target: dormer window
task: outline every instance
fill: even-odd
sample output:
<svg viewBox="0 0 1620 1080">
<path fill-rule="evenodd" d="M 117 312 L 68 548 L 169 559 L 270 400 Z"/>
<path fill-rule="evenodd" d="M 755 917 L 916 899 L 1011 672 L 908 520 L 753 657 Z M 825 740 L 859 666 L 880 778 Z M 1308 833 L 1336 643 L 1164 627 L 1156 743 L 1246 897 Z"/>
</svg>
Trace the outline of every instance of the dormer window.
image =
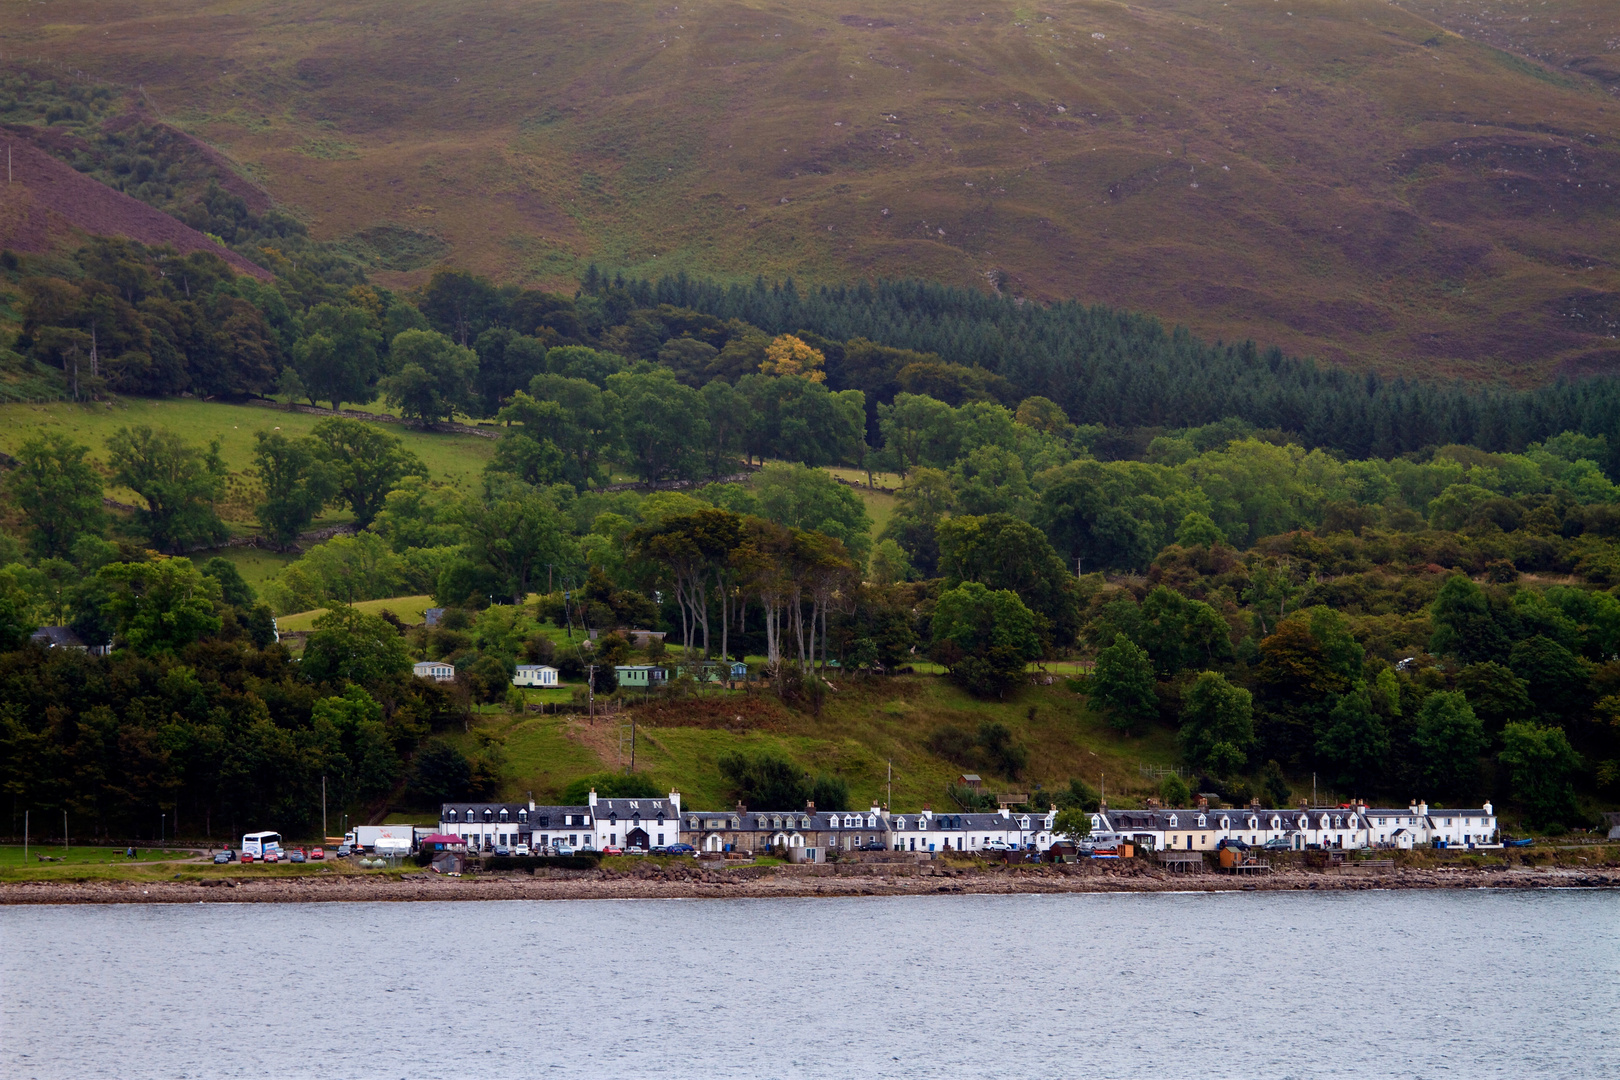
<svg viewBox="0 0 1620 1080">
<path fill-rule="evenodd" d="M 738 829 L 741 827 L 740 820 L 737 816 L 730 819 L 730 828 L 734 829 Z"/>
<path fill-rule="evenodd" d="M 502 808 L 499 812 L 499 822 L 506 823 L 509 819 L 509 812 L 506 808 Z"/>
<path fill-rule="evenodd" d="M 493 812 L 490 808 L 486 808 L 483 812 L 483 821 L 488 822 L 493 820 Z"/>
<path fill-rule="evenodd" d="M 518 813 L 519 822 L 528 822 L 528 809 L 520 809 Z"/>
<path fill-rule="evenodd" d="M 453 822 L 457 821 L 458 813 L 453 809 L 449 809 L 447 812 L 447 820 Z"/>
<path fill-rule="evenodd" d="M 1169 826 L 1172 828 L 1177 828 L 1179 823 L 1177 815 L 1171 815 L 1169 819 Z"/>
<path fill-rule="evenodd" d="M 1207 827 L 1207 820 L 1206 815 L 1200 814 L 1197 819 L 1198 827 L 1203 828 Z"/>
</svg>

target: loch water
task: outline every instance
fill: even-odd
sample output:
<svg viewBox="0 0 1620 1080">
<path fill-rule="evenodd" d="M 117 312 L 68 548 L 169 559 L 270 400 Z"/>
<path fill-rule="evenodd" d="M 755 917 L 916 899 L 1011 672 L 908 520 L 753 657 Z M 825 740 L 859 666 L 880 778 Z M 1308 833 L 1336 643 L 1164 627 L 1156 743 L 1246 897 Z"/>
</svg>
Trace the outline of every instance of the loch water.
<svg viewBox="0 0 1620 1080">
<path fill-rule="evenodd" d="M 1620 894 L 1598 891 L 1445 890 L 1332 893 L 1143 894 L 754 900 L 26 906 L 0 908 L 0 1076 L 13 1080 L 180 1078 L 890 1078 L 1464 1078 L 1615 1077 L 1620 1067 Z"/>
</svg>

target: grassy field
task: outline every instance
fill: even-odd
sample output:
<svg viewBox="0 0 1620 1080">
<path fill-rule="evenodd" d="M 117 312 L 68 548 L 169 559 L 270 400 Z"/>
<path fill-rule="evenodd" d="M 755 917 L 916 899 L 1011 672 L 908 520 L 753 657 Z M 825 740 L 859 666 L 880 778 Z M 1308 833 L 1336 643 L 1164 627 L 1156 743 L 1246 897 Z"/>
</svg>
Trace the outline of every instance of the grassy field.
<svg viewBox="0 0 1620 1080">
<path fill-rule="evenodd" d="M 276 552 L 258 548 L 242 547 L 233 547 L 220 550 L 217 554 L 234 563 L 248 585 L 256 591 L 278 575 L 280 571 L 297 558 L 296 554 Z"/>
<path fill-rule="evenodd" d="M 55 862 L 38 861 L 35 851 L 50 852 L 30 846 L 26 863 L 21 845 L 0 846 L 0 882 L 35 881 L 67 882 L 120 881 L 138 884 L 162 881 L 197 881 L 226 878 L 235 880 L 274 879 L 353 874 L 387 874 L 397 878 L 401 870 L 415 870 L 414 866 L 377 870 L 361 869 L 355 860 L 329 859 L 302 864 L 212 864 L 212 849 L 203 855 L 191 850 L 173 849 L 160 852 L 142 848 L 138 860 L 125 859 L 122 847 L 74 847 L 67 860 Z"/>
<path fill-rule="evenodd" d="M 137 859 L 126 858 L 124 847 L 84 846 L 75 845 L 65 849 L 59 844 L 33 842 L 25 849 L 23 845 L 0 845 L 0 875 L 20 870 L 50 867 L 69 869 L 90 866 L 101 867 L 109 865 L 138 866 L 192 858 L 195 854 L 191 850 L 139 848 Z"/>
<path fill-rule="evenodd" d="M 628 769 L 634 716 L 636 771 L 647 774 L 662 788 L 679 788 L 687 805 L 727 805 L 729 793 L 717 761 L 728 752 L 775 753 L 814 773 L 843 777 L 856 804 L 888 800 L 889 766 L 893 766 L 893 807 L 905 810 L 950 807 L 945 787 L 964 771 L 979 771 L 993 789 L 1027 791 L 1036 783 L 1052 791 L 1079 777 L 1095 788 L 1105 781 L 1111 797 L 1147 794 L 1157 787 L 1139 776 L 1138 765 L 1171 765 L 1178 760 L 1173 734 L 1159 730 L 1141 738 L 1121 737 L 1086 708 L 1084 700 L 1061 685 L 1027 687 L 1007 701 L 976 701 L 939 676 L 916 675 L 884 680 L 843 680 L 825 697 L 821 716 L 785 708 L 767 695 L 707 688 L 697 700 L 636 703 L 591 722 L 578 714 L 516 716 L 493 710 L 476 714 L 472 730 L 453 737 L 471 751 L 487 740 L 503 748 L 507 798 L 555 799 L 570 780 L 596 771 Z M 939 727 L 954 726 L 973 734 L 986 720 L 1005 724 L 1030 752 L 1029 770 L 1018 779 L 996 776 L 987 766 L 957 764 L 929 751 L 928 738 Z"/>
<path fill-rule="evenodd" d="M 422 622 L 424 609 L 433 606 L 431 596 L 419 595 L 357 602 L 354 606 L 359 610 L 372 614 L 379 614 L 387 609 L 406 624 L 418 624 Z M 324 608 L 277 617 L 277 627 L 283 631 L 307 631 L 312 629 L 314 620 L 326 612 Z"/>
<path fill-rule="evenodd" d="M 251 471 L 255 431 L 279 429 L 290 434 L 308 434 L 323 417 L 257 406 L 174 399 L 121 398 L 111 403 L 0 404 L 0 451 L 13 453 L 24 440 L 43 432 L 59 432 L 91 448 L 91 459 L 106 469 L 106 438 L 122 427 L 144 424 L 172 429 L 194 444 L 204 445 L 217 438 L 229 474 L 226 498 L 218 507 L 231 532 L 241 536 L 259 531 L 253 516 L 259 489 Z M 494 441 L 463 434 L 426 432 L 390 423 L 384 428 L 402 439 L 405 445 L 422 459 L 433 477 L 468 491 L 477 490 L 480 473 L 493 451 Z M 205 559 L 217 553 L 234 562 L 249 585 L 257 589 L 273 579 L 295 556 L 252 548 L 235 547 L 196 556 Z M 353 520 L 347 509 L 333 509 L 316 519 L 315 528 Z M 131 491 L 109 484 L 108 497 L 137 506 L 141 500 Z"/>
<path fill-rule="evenodd" d="M 587 262 L 638 273 L 795 276 L 802 282 L 884 275 L 925 277 L 1043 299 L 1077 297 L 1151 311 L 1216 338 L 1250 339 L 1404 374 L 1438 372 L 1523 379 L 1614 363 L 1601 319 L 1570 317 L 1620 294 L 1620 150 L 1611 85 L 1620 74 L 1601 43 L 1620 39 L 1620 7 L 1602 0 L 1275 0 L 1016 3 L 892 0 L 870 16 L 829 1 L 699 0 L 682 6 L 493 0 L 474 9 L 422 0 L 236 0 L 201 20 L 191 0 L 154 0 L 136 7 L 61 0 L 0 11 L 0 30 L 19 56 L 136 88 L 144 109 L 215 145 L 323 238 L 360 243 L 381 225 L 454 263 L 506 280 L 572 288 Z M 375 271 L 390 286 L 420 283 L 437 255 Z"/>
</svg>

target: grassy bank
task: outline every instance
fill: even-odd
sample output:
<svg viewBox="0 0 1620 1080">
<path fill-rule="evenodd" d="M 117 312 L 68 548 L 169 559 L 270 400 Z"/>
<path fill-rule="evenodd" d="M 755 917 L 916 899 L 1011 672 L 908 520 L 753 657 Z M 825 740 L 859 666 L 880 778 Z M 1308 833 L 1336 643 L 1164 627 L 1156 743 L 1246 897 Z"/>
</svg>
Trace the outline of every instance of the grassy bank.
<svg viewBox="0 0 1620 1080">
<path fill-rule="evenodd" d="M 504 797 L 554 800 L 571 779 L 595 772 L 630 768 L 633 721 L 635 768 L 663 789 L 678 788 L 688 806 L 728 806 L 730 790 L 717 762 L 727 753 L 777 754 L 811 773 L 842 777 L 856 806 L 888 801 L 892 765 L 892 805 L 899 810 L 955 809 L 945 788 L 964 772 L 979 772 L 994 791 L 1056 790 L 1076 777 L 1095 787 L 1105 783 L 1112 801 L 1149 794 L 1157 784 L 1140 776 L 1138 765 L 1165 766 L 1177 762 L 1174 735 L 1159 729 L 1139 738 L 1121 736 L 1062 684 L 1025 687 L 1007 700 L 976 700 L 940 676 L 916 675 L 882 679 L 844 679 L 825 692 L 819 716 L 811 709 L 785 706 L 769 693 L 708 687 L 696 698 L 618 702 L 591 721 L 583 712 L 519 716 L 492 710 L 473 714 L 468 731 L 449 736 L 470 751 L 492 744 L 504 756 Z M 929 746 L 940 729 L 958 729 L 972 739 L 983 723 L 1000 723 L 1028 753 L 1029 766 L 1015 778 L 980 760 L 944 757 Z M 544 700 L 567 701 L 570 689 L 546 692 Z"/>
</svg>

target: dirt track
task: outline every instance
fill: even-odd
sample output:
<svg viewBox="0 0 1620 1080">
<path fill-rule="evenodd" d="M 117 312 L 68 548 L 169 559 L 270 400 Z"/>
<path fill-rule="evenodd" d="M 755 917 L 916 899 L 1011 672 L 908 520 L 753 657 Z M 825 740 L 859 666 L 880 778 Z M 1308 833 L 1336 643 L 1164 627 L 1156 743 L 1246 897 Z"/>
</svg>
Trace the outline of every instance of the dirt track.
<svg viewBox="0 0 1620 1080">
<path fill-rule="evenodd" d="M 1148 867 L 1122 866 L 1105 869 L 1067 866 L 994 869 L 988 871 L 897 868 L 892 874 L 878 867 L 851 868 L 855 873 L 824 867 L 745 868 L 721 871 L 650 867 L 632 872 L 599 871 L 492 874 L 454 879 L 423 872 L 399 876 L 338 875 L 292 879 L 223 878 L 200 882 L 123 883 L 115 882 L 56 883 L 32 882 L 0 885 L 0 904 L 401 901 L 770 898 L 960 894 L 1281 891 L 1330 891 L 1431 888 L 1620 888 L 1620 869 L 1401 870 L 1368 876 L 1291 870 L 1260 878 L 1171 874 Z"/>
</svg>

